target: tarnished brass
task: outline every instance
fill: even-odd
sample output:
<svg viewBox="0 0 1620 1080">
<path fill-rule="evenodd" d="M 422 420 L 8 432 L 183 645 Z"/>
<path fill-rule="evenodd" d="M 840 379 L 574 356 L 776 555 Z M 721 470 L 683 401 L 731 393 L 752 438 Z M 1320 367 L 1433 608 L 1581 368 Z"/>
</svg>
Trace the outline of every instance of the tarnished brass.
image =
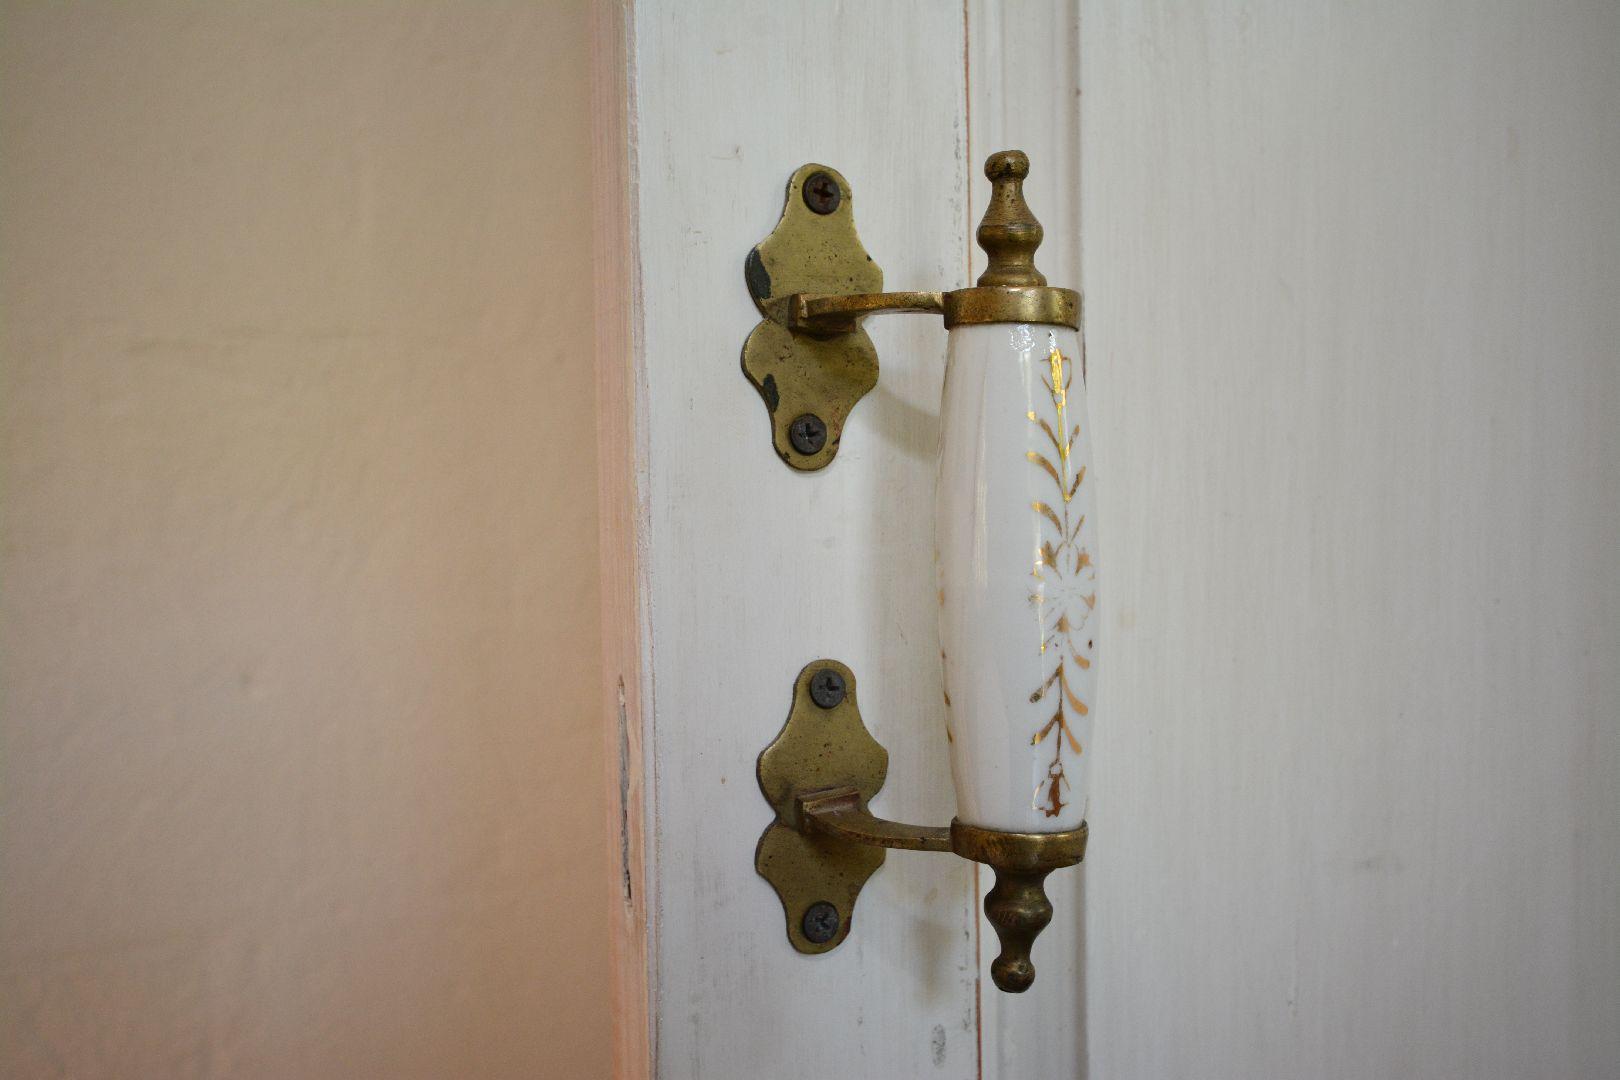
<svg viewBox="0 0 1620 1080">
<path fill-rule="evenodd" d="M 953 850 L 960 856 L 989 865 L 996 873 L 996 882 L 984 900 L 984 910 L 1000 941 L 1002 951 L 992 963 L 992 978 L 997 988 L 1010 993 L 1022 993 L 1032 985 L 1036 971 L 1029 955 L 1035 939 L 1050 922 L 1054 910 L 1044 891 L 1044 880 L 1051 871 L 1076 864 L 1083 859 L 1089 830 L 1084 821 L 1077 830 L 1051 834 L 1002 832 L 980 828 L 954 820 L 950 832 Z"/>
<path fill-rule="evenodd" d="M 800 819 L 813 833 L 833 836 L 863 844 L 886 848 L 943 852 L 952 851 L 951 829 L 947 828 L 905 824 L 875 817 L 865 807 L 865 801 L 854 788 L 841 788 L 798 796 Z"/>
<path fill-rule="evenodd" d="M 856 704 L 854 673 L 837 661 L 819 660 L 805 666 L 796 679 L 792 709 L 783 730 L 760 755 L 757 768 L 761 790 L 777 813 L 756 846 L 755 869 L 773 885 L 783 905 L 789 940 L 802 953 L 830 952 L 848 936 L 858 892 L 884 861 L 886 848 L 952 853 L 993 867 L 997 881 L 985 900 L 985 910 L 1001 941 L 1002 951 L 992 965 L 992 979 L 1004 992 L 1023 992 L 1033 983 L 1035 970 L 1029 956 L 1033 941 L 1053 916 L 1042 882 L 1052 870 L 1075 864 L 1084 857 L 1088 828 L 1053 834 L 999 832 L 953 821 L 949 828 L 900 823 L 876 817 L 866 807 L 884 784 L 888 754 L 867 731 Z M 826 934 L 830 907 L 837 929 Z M 807 915 L 816 930 L 816 939 L 806 933 Z"/>
<path fill-rule="evenodd" d="M 871 314 L 897 313 L 943 314 L 945 327 L 984 323 L 1019 323 L 1060 325 L 1079 329 L 1081 297 L 1078 291 L 1056 287 L 982 286 L 944 292 L 892 292 L 861 294 L 795 294 L 787 298 L 785 308 L 788 327 L 805 334 L 826 335 L 849 333 L 858 329 L 859 319 Z"/>
<path fill-rule="evenodd" d="M 762 834 L 755 853 L 756 871 L 774 886 L 784 909 L 790 943 L 801 953 L 824 953 L 836 947 L 848 936 L 855 902 L 863 885 L 885 860 L 884 848 L 854 841 L 834 833 L 812 830 L 800 811 L 800 795 L 841 789 L 861 806 L 882 788 L 887 768 L 888 752 L 869 734 L 859 715 L 854 674 L 838 661 L 822 660 L 806 665 L 796 678 L 791 712 L 780 733 L 758 757 L 757 774 L 761 790 L 776 812 L 776 819 Z M 804 933 L 805 914 L 817 903 L 831 904 L 838 916 L 837 932 L 825 941 L 814 941 Z M 843 678 L 843 699 L 828 709 L 817 705 L 811 695 L 811 679 L 829 669 Z"/>
<path fill-rule="evenodd" d="M 1022 185 L 1028 175 L 1030 162 L 1021 150 L 995 152 L 986 159 L 983 171 L 992 184 L 992 193 L 975 237 L 988 256 L 988 266 L 976 283 L 981 286 L 1046 286 L 1048 280 L 1034 266 L 1034 253 L 1044 238 L 1044 230 L 1029 208 L 1023 196 Z"/>
<path fill-rule="evenodd" d="M 1056 324 L 1079 329 L 1080 297 L 1076 291 L 1048 286 L 1046 277 L 1034 266 L 1034 254 L 1045 233 L 1025 201 L 1021 186 L 1029 171 L 1029 160 L 1023 152 L 1015 150 L 993 153 L 986 161 L 983 171 L 992 184 L 991 197 L 975 236 L 988 257 L 987 269 L 978 277 L 977 286 L 945 293 L 944 320 L 946 328 L 969 324 L 1000 323 Z"/>
<path fill-rule="evenodd" d="M 944 324 L 948 328 L 964 325 L 991 323 L 1020 323 L 1060 325 L 1075 329 L 1079 327 L 1081 296 L 1074 290 L 1051 287 L 1008 287 L 995 286 L 969 288 L 943 293 Z"/>
<path fill-rule="evenodd" d="M 774 448 L 783 461 L 797 470 L 817 470 L 831 463 L 837 452 L 843 426 L 855 404 L 877 384 L 878 358 L 870 339 L 857 325 L 831 336 L 794 333 L 789 324 L 787 300 L 795 294 L 872 293 L 882 288 L 882 272 L 866 252 L 855 230 L 851 190 L 841 174 L 825 166 L 807 163 L 790 178 L 782 215 L 772 233 L 748 254 L 744 274 L 751 295 L 764 318 L 747 338 L 742 350 L 742 370 L 763 398 L 771 419 Z M 815 416 L 826 426 L 826 438 L 814 452 L 803 452 L 794 445 L 789 428 L 798 417 Z M 819 174 L 838 186 L 839 197 L 817 203 L 833 207 L 824 214 L 811 208 L 801 194 L 805 181 Z"/>
<path fill-rule="evenodd" d="M 1081 299 L 1077 291 L 1049 286 L 1032 261 L 1044 232 L 1025 202 L 1021 188 L 1030 164 L 1021 151 L 1002 151 L 986 160 L 985 173 L 992 183 L 992 195 L 976 235 L 990 260 L 976 287 L 944 292 L 881 292 L 883 275 L 856 235 L 849 184 L 838 171 L 814 163 L 801 166 L 790 179 L 782 215 L 772 233 L 747 255 L 744 278 L 762 318 L 743 344 L 742 368 L 767 405 L 776 453 L 792 468 L 808 471 L 823 469 L 836 456 L 845 422 L 857 402 L 877 384 L 879 359 L 859 320 L 869 315 L 892 312 L 942 314 L 945 327 L 989 323 L 1051 324 L 1079 328 Z M 793 439 L 794 423 L 806 423 L 825 437 Z"/>
<path fill-rule="evenodd" d="M 849 333 L 858 327 L 858 319 L 867 315 L 882 313 L 913 313 L 938 314 L 944 311 L 943 294 L 936 292 L 888 292 L 884 293 L 830 294 L 795 294 L 788 298 L 788 320 L 791 328 L 810 334 Z"/>
</svg>

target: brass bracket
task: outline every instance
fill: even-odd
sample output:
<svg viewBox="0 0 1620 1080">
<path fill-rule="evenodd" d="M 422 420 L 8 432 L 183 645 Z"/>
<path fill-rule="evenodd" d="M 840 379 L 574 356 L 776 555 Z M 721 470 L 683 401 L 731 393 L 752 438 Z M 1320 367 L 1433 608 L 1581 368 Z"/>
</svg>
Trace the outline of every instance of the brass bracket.
<svg viewBox="0 0 1620 1080">
<path fill-rule="evenodd" d="M 1024 203 L 1021 186 L 1029 168 L 1027 158 L 1017 151 L 993 155 L 985 165 L 995 191 L 978 235 L 991 260 L 977 287 L 944 292 L 881 292 L 883 275 L 856 235 L 850 184 L 836 169 L 813 163 L 802 166 L 789 179 L 783 213 L 770 235 L 747 254 L 744 280 L 763 318 L 746 339 L 741 356 L 743 372 L 766 402 L 776 453 L 792 468 L 809 472 L 827 467 L 836 455 L 846 421 L 857 402 L 877 384 L 878 353 L 858 321 L 878 312 L 942 315 L 945 328 L 978 323 L 1049 323 L 1079 328 L 1080 294 L 1048 285 L 1032 261 L 1042 230 Z"/>
<path fill-rule="evenodd" d="M 744 274 L 752 298 L 764 318 L 749 335 L 742 349 L 742 370 L 761 395 L 770 414 L 775 452 L 792 468 L 810 471 L 826 467 L 836 454 L 845 421 L 856 403 L 877 384 L 878 356 L 867 334 L 851 321 L 843 332 L 821 335 L 795 332 L 789 321 L 787 298 L 799 293 L 869 293 L 882 288 L 883 273 L 863 247 L 855 229 L 850 188 L 843 176 L 825 165 L 809 164 L 800 167 L 789 180 L 782 216 L 771 234 L 748 253 Z"/>
<path fill-rule="evenodd" d="M 757 842 L 755 870 L 774 887 L 782 903 L 790 942 L 801 953 L 823 953 L 839 946 L 849 933 L 854 905 L 863 885 L 884 862 L 885 849 L 810 830 L 800 802 L 801 794 L 839 790 L 861 807 L 882 788 L 887 771 L 888 753 L 866 730 L 855 702 L 855 676 L 844 664 L 828 660 L 809 663 L 796 678 L 792 709 L 780 733 L 758 757 L 757 772 L 760 788 L 777 815 Z"/>
<path fill-rule="evenodd" d="M 1082 861 L 1087 838 L 1086 824 L 1071 832 L 1046 834 L 1003 833 L 953 821 L 950 827 L 919 826 L 877 818 L 866 808 L 886 778 L 888 754 L 866 729 L 855 699 L 855 679 L 849 667 L 831 659 L 808 663 L 796 678 L 791 712 L 779 735 L 759 755 L 757 773 L 761 790 L 777 814 L 756 845 L 755 870 L 773 886 L 783 906 L 789 942 L 801 953 L 824 953 L 836 948 L 850 934 L 854 905 L 864 884 L 885 860 L 887 848 L 947 852 L 992 866 L 998 877 L 984 908 L 1002 944 L 1002 951 L 992 965 L 993 980 L 1004 991 L 1020 992 L 1032 984 L 1035 970 L 1028 956 L 1034 940 L 1053 915 L 1042 885 L 1048 872 Z"/>
</svg>

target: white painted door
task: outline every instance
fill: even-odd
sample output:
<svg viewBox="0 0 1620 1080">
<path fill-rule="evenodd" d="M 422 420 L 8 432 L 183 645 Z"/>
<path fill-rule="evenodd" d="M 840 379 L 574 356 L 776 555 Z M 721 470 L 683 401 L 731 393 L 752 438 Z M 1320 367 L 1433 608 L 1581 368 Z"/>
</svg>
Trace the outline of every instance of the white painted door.
<svg viewBox="0 0 1620 1080">
<path fill-rule="evenodd" d="M 1620 1077 L 1620 183 L 1620 5 L 1561 0 L 1159 3 L 1085 0 L 1081 25 L 1083 226 L 1088 339 L 1108 622 L 1087 875 L 1086 1030 L 1091 1075 L 1099 1080 L 1192 1077 Z"/>
<path fill-rule="evenodd" d="M 1052 65 L 1016 86 L 1018 100 L 1039 103 L 1026 126 L 969 103 L 987 95 L 970 74 L 975 29 L 999 18 L 998 6 L 920 2 L 847 5 L 635 2 L 624 10 L 620 53 L 603 57 L 602 112 L 620 117 L 598 163 L 623 171 L 604 199 L 601 230 L 635 259 L 603 266 L 604 315 L 617 336 L 604 348 L 607 580 L 616 597 L 613 690 L 624 676 L 626 781 L 630 810 L 622 1009 L 634 1012 L 642 970 L 648 981 L 647 1046 L 629 1021 L 621 1054 L 630 1066 L 650 1059 L 659 1078 L 1073 1075 L 1080 1068 L 1078 872 L 1053 877 L 1058 922 L 1038 943 L 1039 980 L 1010 1012 L 982 980 L 975 868 L 955 857 L 896 852 L 861 895 L 853 937 L 830 955 L 805 958 L 788 946 L 775 893 L 753 870 L 753 846 L 772 815 L 754 780 L 754 759 L 784 722 L 796 673 L 812 658 L 841 658 L 858 674 L 864 718 L 890 752 L 889 782 L 873 806 L 892 818 L 945 825 L 954 813 L 943 724 L 932 551 L 935 451 L 946 338 L 937 319 L 879 319 L 868 326 L 882 362 L 880 385 L 855 410 L 834 464 L 822 473 L 795 474 L 771 452 L 766 410 L 738 367 L 740 346 L 758 318 L 743 281 L 743 257 L 775 226 L 787 177 L 806 161 L 835 166 L 851 183 L 859 233 L 892 288 L 943 289 L 969 282 L 969 237 L 986 192 L 981 160 L 1003 141 L 1030 151 L 1038 172 L 1028 191 L 1051 236 L 1041 262 L 1055 282 L 1073 284 L 1078 271 L 1074 12 L 1061 3 L 1029 6 L 1020 31 Z M 983 55 L 1000 80 L 1001 45 Z"/>
<path fill-rule="evenodd" d="M 1618 10 L 1611 5 L 1273 2 L 1211 4 L 640 1 L 601 14 L 598 290 L 610 675 L 623 810 L 619 1071 L 676 1078 L 1613 1076 L 1620 1071 L 1620 739 L 1620 559 L 1620 307 Z M 836 166 L 852 183 L 859 231 L 892 288 L 947 289 L 968 281 L 985 154 L 1010 146 L 1031 154 L 1030 202 L 1048 229 L 1039 264 L 1060 285 L 1085 285 L 1105 621 L 1088 862 L 1050 881 L 1058 917 L 1038 943 L 1036 989 L 1009 999 L 990 988 L 974 868 L 950 857 L 896 852 L 861 896 L 856 933 L 832 955 L 807 959 L 789 948 L 775 894 L 753 871 L 753 845 L 770 815 L 753 779 L 754 758 L 784 721 L 794 674 L 816 656 L 843 659 L 860 677 L 863 715 L 892 756 L 879 813 L 934 824 L 951 817 L 932 585 L 933 462 L 945 337 L 934 320 L 874 320 L 882 379 L 855 411 L 831 469 L 798 475 L 771 453 L 765 412 L 737 361 L 756 314 L 742 280 L 742 258 L 775 225 L 787 176 L 810 160 Z"/>
</svg>

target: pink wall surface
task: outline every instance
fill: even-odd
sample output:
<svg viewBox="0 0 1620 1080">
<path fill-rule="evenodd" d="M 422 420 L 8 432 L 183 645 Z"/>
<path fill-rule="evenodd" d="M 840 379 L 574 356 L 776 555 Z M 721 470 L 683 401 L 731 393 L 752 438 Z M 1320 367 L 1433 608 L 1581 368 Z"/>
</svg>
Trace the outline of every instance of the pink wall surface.
<svg viewBox="0 0 1620 1080">
<path fill-rule="evenodd" d="M 0 769 L 0 1074 L 18 1077 L 597 1077 L 608 1070 L 607 905 L 611 882 L 600 714 L 590 262 L 588 23 L 585 4 L 6 4 L 0 12 Z"/>
</svg>

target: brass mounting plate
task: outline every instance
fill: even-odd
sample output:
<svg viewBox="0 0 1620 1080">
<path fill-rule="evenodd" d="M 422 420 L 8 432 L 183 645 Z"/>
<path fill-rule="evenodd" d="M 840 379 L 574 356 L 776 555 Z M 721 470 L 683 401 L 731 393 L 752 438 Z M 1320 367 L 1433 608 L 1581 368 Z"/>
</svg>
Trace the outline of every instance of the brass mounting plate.
<svg viewBox="0 0 1620 1080">
<path fill-rule="evenodd" d="M 770 415 L 774 448 L 783 461 L 795 469 L 814 472 L 830 464 L 837 452 L 843 426 L 856 403 L 877 384 L 878 362 L 875 348 L 863 329 L 823 336 L 790 331 L 786 297 L 796 293 L 846 294 L 880 292 L 884 275 L 862 246 L 854 225 L 851 188 L 840 172 L 813 162 L 798 169 L 788 183 L 783 214 L 771 234 L 748 253 L 744 274 L 751 295 L 764 318 L 747 338 L 742 351 L 742 370 L 762 396 Z M 795 443 L 794 422 L 810 416 L 816 420 L 800 430 Z"/>
<path fill-rule="evenodd" d="M 777 815 L 757 842 L 755 868 L 775 889 L 784 908 L 789 941 L 801 953 L 825 953 L 837 947 L 849 935 L 855 903 L 863 885 L 884 862 L 885 848 L 806 831 L 799 815 L 798 796 L 832 788 L 851 788 L 859 793 L 861 807 L 883 787 L 889 755 L 864 726 L 857 704 L 855 678 L 848 667 L 834 660 L 817 660 L 805 666 L 796 678 L 791 712 L 779 735 L 759 755 L 757 772 L 760 788 Z M 818 905 L 829 905 L 837 915 L 836 930 L 823 940 L 814 940 L 806 929 L 806 916 Z M 831 673 L 842 683 L 842 692 L 830 707 L 816 702 L 832 700 L 824 683 L 812 690 L 812 681 Z M 823 907 L 822 932 L 828 926 Z"/>
</svg>

